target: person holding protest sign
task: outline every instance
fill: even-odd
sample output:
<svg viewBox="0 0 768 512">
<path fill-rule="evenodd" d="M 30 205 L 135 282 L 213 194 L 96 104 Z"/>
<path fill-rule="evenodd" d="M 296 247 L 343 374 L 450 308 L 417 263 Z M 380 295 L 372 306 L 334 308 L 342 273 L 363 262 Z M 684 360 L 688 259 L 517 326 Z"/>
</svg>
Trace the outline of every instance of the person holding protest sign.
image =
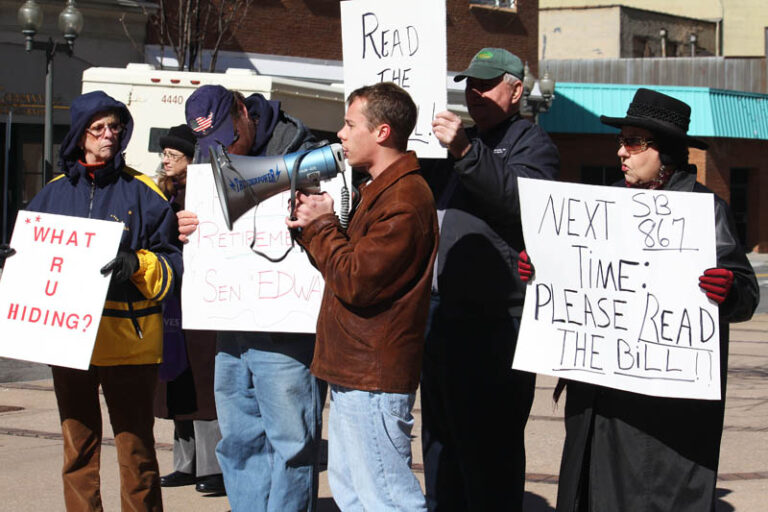
<svg viewBox="0 0 768 512">
<path fill-rule="evenodd" d="M 101 268 L 103 274 L 111 274 L 110 285 L 89 368 L 85 371 L 54 366 L 52 371 L 64 442 L 63 486 L 66 510 L 102 510 L 99 476 L 102 423 L 99 390 L 101 386 L 109 412 L 120 469 L 122 508 L 134 510 L 162 511 L 162 503 L 153 429 L 153 401 L 157 380 L 158 364 L 162 359 L 162 325 L 161 302 L 173 291 L 175 279 L 182 271 L 181 251 L 177 239 L 176 217 L 161 192 L 150 178 L 126 166 L 123 153 L 129 142 L 134 124 L 127 107 L 99 90 L 76 97 L 70 106 L 71 126 L 60 147 L 60 173 L 33 198 L 27 209 L 33 211 L 122 222 L 125 226 L 118 256 Z"/>
<path fill-rule="evenodd" d="M 299 240 L 326 281 L 317 327 L 317 345 L 311 369 L 315 375 L 331 384 L 328 477 L 333 496 L 341 510 L 426 510 L 424 495 L 411 469 L 411 432 L 414 420 L 411 413 L 419 378 L 433 264 L 436 256 L 439 235 L 433 196 L 418 171 L 419 165 L 414 152 L 406 152 L 408 137 L 416 124 L 417 108 L 406 91 L 392 83 L 379 83 L 354 90 L 347 99 L 348 108 L 342 129 L 338 133 L 349 165 L 365 169 L 371 179 L 360 188 L 360 202 L 347 230 L 343 228 L 334 214 L 333 199 L 326 193 L 319 195 L 300 194 L 294 220 L 286 219 L 289 228 L 303 228 Z"/>
<path fill-rule="evenodd" d="M 719 306 L 721 397 L 719 401 L 656 397 L 568 380 L 565 413 L 566 437 L 561 464 L 557 504 L 558 512 L 609 510 L 635 511 L 672 510 L 679 512 L 715 511 L 717 473 L 724 414 L 728 357 L 729 323 L 749 320 L 757 306 L 759 291 L 753 270 L 737 237 L 732 215 L 726 202 L 715 195 L 715 227 L 717 266 L 704 271 L 696 286 Z M 624 118 L 600 116 L 603 123 L 620 129 L 618 154 L 625 177 L 618 185 L 640 190 L 660 190 L 713 193 L 696 180 L 696 168 L 688 163 L 688 147 L 707 149 L 707 143 L 687 135 L 691 110 L 686 103 L 655 91 L 641 88 L 636 93 Z M 519 268 L 522 280 L 536 279 L 531 259 L 522 253 Z M 556 397 L 563 385 L 558 384 Z"/>
<path fill-rule="evenodd" d="M 435 135 L 449 150 L 449 159 L 424 172 L 437 200 L 441 223 L 441 236 L 424 359 L 421 389 L 425 478 L 429 510 L 522 510 L 525 469 L 524 430 L 533 400 L 535 375 L 511 369 L 526 288 L 515 272 L 516 255 L 524 248 L 516 178 L 521 177 L 555 180 L 559 170 L 559 153 L 545 131 L 521 117 L 519 110 L 522 94 L 523 62 L 505 49 L 484 48 L 474 56 L 468 68 L 454 78 L 458 81 L 466 79 L 466 102 L 475 126 L 466 129 L 458 116 L 448 111 L 437 114 L 432 124 Z"/>
<path fill-rule="evenodd" d="M 181 331 L 181 310 L 179 298 L 175 295 L 166 301 L 164 311 L 165 330 L 164 343 L 164 359 L 160 369 L 160 378 L 155 403 L 155 416 L 162 418 L 168 418 L 174 420 L 174 438 L 173 449 L 174 471 L 160 478 L 160 486 L 167 487 L 194 485 L 198 492 L 217 494 L 225 493 L 224 482 L 215 452 L 216 445 L 221 438 L 216 412 L 213 388 L 216 345 L 216 334 L 212 331 Z M 174 211 L 184 210 L 187 167 L 194 157 L 196 138 L 192 131 L 185 123 L 171 128 L 168 133 L 160 138 L 162 165 L 157 181 L 158 185 L 167 197 Z"/>
<path fill-rule="evenodd" d="M 227 495 L 233 512 L 277 510 L 288 512 L 314 510 L 317 499 L 317 477 L 325 385 L 310 374 L 309 368 L 314 352 L 315 340 L 313 334 L 227 331 L 218 333 L 215 361 L 214 395 L 222 438 L 215 450 L 223 473 Z M 245 98 L 238 92 L 216 85 L 206 85 L 197 89 L 188 99 L 185 106 L 187 123 L 197 138 L 199 153 L 206 160 L 212 145 L 221 144 L 233 155 L 273 156 L 315 147 L 315 138 L 306 126 L 280 109 L 280 102 L 267 100 L 258 93 Z M 184 242 L 196 229 L 199 220 L 193 211 L 178 211 L 180 240 Z"/>
</svg>

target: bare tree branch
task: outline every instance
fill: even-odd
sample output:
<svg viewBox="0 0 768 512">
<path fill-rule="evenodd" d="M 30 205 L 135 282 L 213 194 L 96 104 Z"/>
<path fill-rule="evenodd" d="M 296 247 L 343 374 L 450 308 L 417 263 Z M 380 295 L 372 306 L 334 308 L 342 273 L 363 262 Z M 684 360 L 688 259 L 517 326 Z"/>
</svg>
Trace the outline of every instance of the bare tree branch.
<svg viewBox="0 0 768 512">
<path fill-rule="evenodd" d="M 236 32 L 247 18 L 247 11 L 254 0 L 220 0 L 217 21 L 216 40 L 211 51 L 211 61 L 209 65 L 209 71 L 214 71 L 216 65 L 218 54 L 222 45 L 232 40 Z"/>
<path fill-rule="evenodd" d="M 164 56 L 166 46 L 170 47 L 176 56 L 180 70 L 202 70 L 203 66 L 202 58 L 206 43 L 210 44 L 211 59 L 208 67 L 208 71 L 215 71 L 218 54 L 223 46 L 233 40 L 235 34 L 245 21 L 248 9 L 254 0 L 158 0 L 159 10 L 150 19 L 151 25 L 157 32 L 161 47 L 161 55 Z M 126 35 L 130 37 L 124 24 Z"/>
<path fill-rule="evenodd" d="M 126 13 L 124 13 L 119 17 L 119 22 L 121 25 L 126 36 L 135 50 L 144 58 L 144 49 L 143 45 L 138 44 L 130 33 L 128 29 L 127 25 L 125 21 Z"/>
</svg>

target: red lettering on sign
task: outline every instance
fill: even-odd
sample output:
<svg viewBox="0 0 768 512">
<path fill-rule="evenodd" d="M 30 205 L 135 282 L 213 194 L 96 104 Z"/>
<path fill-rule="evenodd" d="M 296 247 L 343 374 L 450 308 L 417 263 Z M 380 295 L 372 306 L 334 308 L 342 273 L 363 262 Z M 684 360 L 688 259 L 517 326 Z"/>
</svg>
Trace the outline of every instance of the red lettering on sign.
<svg viewBox="0 0 768 512">
<path fill-rule="evenodd" d="M 89 314 L 82 315 L 78 313 L 56 310 L 24 305 L 20 305 L 12 302 L 9 306 L 8 319 L 44 325 L 50 327 L 64 328 L 70 330 L 81 329 L 84 333 L 92 324 L 93 317 Z M 21 315 L 18 314 L 21 309 Z"/>
<path fill-rule="evenodd" d="M 63 259 L 62 257 L 54 256 L 52 260 L 50 270 L 50 272 L 53 272 L 55 268 L 58 268 L 58 272 L 61 273 L 62 269 Z"/>
<path fill-rule="evenodd" d="M 45 294 L 49 296 L 53 296 L 56 292 L 58 284 L 58 281 L 55 281 L 53 286 L 53 290 L 50 290 L 51 281 L 49 280 L 48 280 L 46 285 Z"/>
</svg>

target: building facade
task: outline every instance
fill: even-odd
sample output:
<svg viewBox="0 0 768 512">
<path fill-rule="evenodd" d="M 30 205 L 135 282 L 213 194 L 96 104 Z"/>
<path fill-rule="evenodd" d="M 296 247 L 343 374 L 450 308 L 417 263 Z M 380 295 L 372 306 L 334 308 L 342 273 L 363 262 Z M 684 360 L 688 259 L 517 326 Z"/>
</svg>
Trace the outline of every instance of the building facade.
<svg viewBox="0 0 768 512">
<path fill-rule="evenodd" d="M 239 54 L 259 54 L 292 59 L 303 58 L 332 62 L 342 62 L 340 6 L 338 0 L 282 0 L 278 2 L 253 2 L 248 9 L 246 19 L 234 34 L 233 38 L 222 47 L 223 51 Z M 503 47 L 515 53 L 528 62 L 534 72 L 537 68 L 538 14 L 538 0 L 506 3 L 507 7 L 496 8 L 488 3 L 466 0 L 446 0 L 446 19 L 434 23 L 445 22 L 447 27 L 447 66 L 450 71 L 463 70 L 476 52 L 483 47 Z M 161 42 L 155 31 L 150 31 L 147 44 L 156 46 Z M 167 5 L 172 6 L 176 0 L 166 0 Z"/>
<path fill-rule="evenodd" d="M 717 47 L 714 54 L 729 57 L 760 57 L 766 55 L 766 27 L 768 27 L 768 2 L 763 0 L 594 0 L 540 0 L 539 5 L 542 10 L 591 7 L 621 6 L 647 10 L 674 16 L 688 17 L 715 22 L 717 32 L 716 43 Z"/>
<path fill-rule="evenodd" d="M 714 55 L 717 50 L 716 37 L 717 23 L 618 5 L 607 6 L 541 9 L 539 20 L 540 41 L 539 50 L 539 59 L 595 59 L 700 56 Z"/>
</svg>

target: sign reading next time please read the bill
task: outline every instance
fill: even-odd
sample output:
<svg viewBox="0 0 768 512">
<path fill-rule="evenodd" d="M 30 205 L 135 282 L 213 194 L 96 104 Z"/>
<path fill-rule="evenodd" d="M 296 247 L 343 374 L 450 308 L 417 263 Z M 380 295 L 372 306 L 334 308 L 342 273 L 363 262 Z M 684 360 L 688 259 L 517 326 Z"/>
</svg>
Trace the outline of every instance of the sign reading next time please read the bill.
<svg viewBox="0 0 768 512">
<path fill-rule="evenodd" d="M 111 277 L 101 275 L 100 269 L 116 255 L 123 232 L 124 223 L 25 211 L 19 211 L 10 245 L 18 252 L 6 260 L 0 283 L 0 356 L 80 369 L 88 369 Z"/>
<path fill-rule="evenodd" d="M 655 396 L 706 399 L 720 399 L 720 368 L 718 306 L 699 289 L 698 278 L 705 269 L 716 266 L 714 207 L 712 194 L 648 190 L 570 184 L 519 178 L 522 219 L 527 251 L 536 270 L 527 287 L 525 305 L 513 367 L 519 369 Z"/>
<path fill-rule="evenodd" d="M 446 52 L 446 19 L 445 0 L 386 0 L 350 0 L 341 2 L 342 35 L 345 95 L 360 87 L 381 82 L 394 82 L 409 92 L 418 109 L 418 117 L 415 129 L 409 139 L 408 149 L 416 151 L 419 157 L 430 158 L 445 158 L 447 152 L 432 133 L 431 123 L 436 113 L 446 110 L 447 100 L 446 77 L 447 73 Z"/>
</svg>

